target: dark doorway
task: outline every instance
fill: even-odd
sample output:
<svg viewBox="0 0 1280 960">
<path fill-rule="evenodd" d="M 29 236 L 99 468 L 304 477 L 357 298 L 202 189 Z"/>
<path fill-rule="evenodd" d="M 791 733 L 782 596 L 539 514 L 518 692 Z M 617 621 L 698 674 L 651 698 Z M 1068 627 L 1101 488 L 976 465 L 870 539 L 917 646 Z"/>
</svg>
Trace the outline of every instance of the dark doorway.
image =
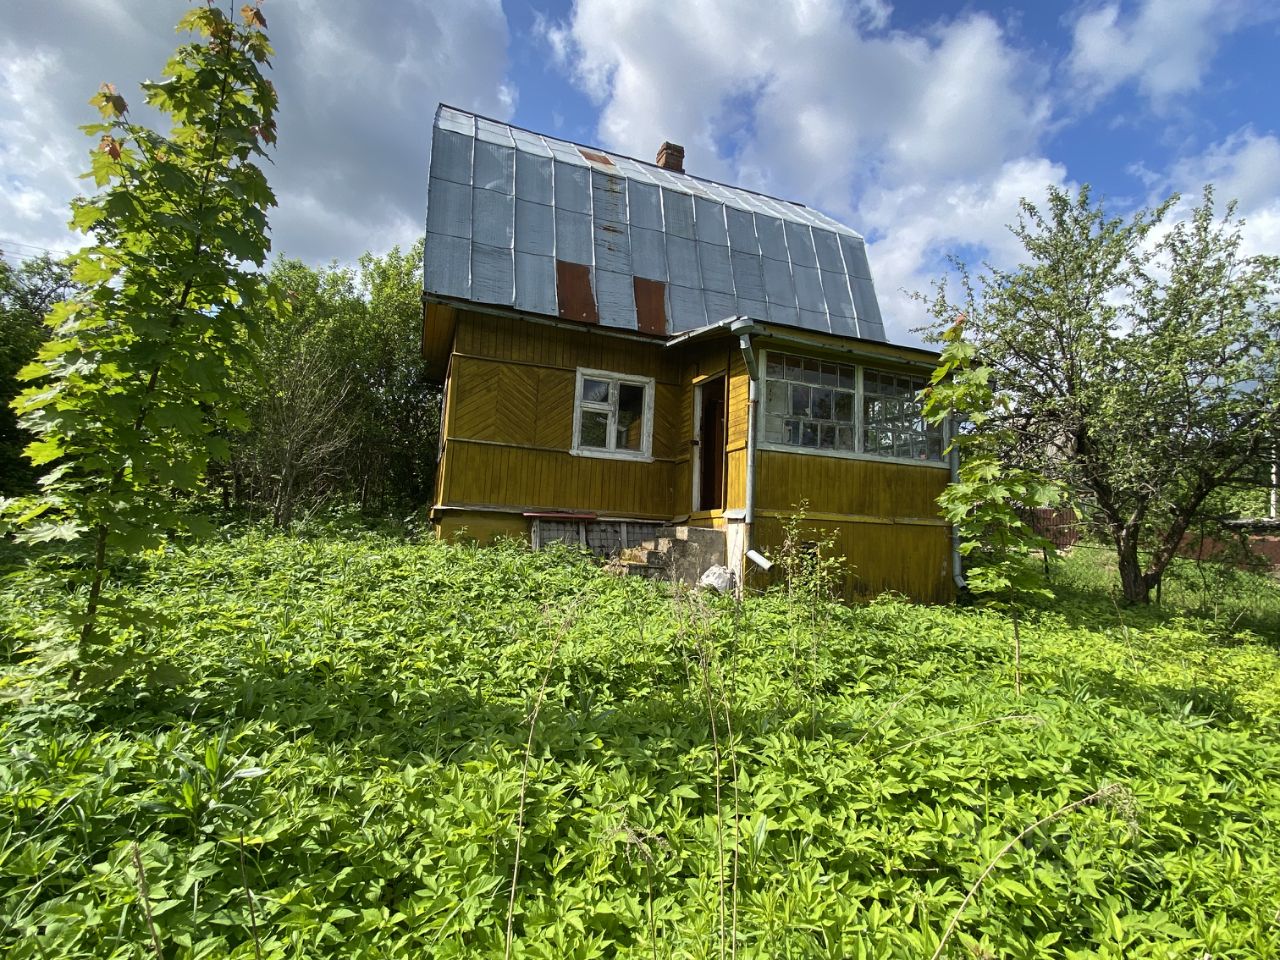
<svg viewBox="0 0 1280 960">
<path fill-rule="evenodd" d="M 724 507 L 725 421 L 725 377 L 717 377 L 701 384 L 698 389 L 698 410 L 697 455 L 698 475 L 696 487 L 697 499 L 695 510 L 720 510 Z"/>
</svg>

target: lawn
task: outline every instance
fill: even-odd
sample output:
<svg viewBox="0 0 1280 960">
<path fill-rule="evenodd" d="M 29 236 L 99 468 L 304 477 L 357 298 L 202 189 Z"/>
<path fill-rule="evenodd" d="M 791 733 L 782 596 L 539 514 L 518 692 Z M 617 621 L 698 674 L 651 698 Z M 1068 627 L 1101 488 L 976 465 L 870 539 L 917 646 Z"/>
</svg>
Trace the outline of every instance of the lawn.
<svg viewBox="0 0 1280 960">
<path fill-rule="evenodd" d="M 1245 574 L 1211 581 L 1185 569 L 1157 611 L 1129 610 L 1111 601 L 1097 559 L 1081 550 L 1053 573 L 1061 596 L 1023 624 L 1023 695 L 1015 695 L 1009 623 L 999 613 L 881 601 L 859 608 L 798 603 L 779 593 L 735 603 L 608 575 L 569 554 L 457 547 L 385 533 L 322 529 L 295 538 L 242 528 L 202 544 L 136 561 L 123 592 L 139 624 L 71 688 L 57 615 L 67 601 L 56 560 L 9 555 L 0 589 L 0 948 L 10 957 L 533 957 L 931 957 L 950 926 L 946 957 L 1280 958 L 1280 601 L 1275 584 Z"/>
</svg>

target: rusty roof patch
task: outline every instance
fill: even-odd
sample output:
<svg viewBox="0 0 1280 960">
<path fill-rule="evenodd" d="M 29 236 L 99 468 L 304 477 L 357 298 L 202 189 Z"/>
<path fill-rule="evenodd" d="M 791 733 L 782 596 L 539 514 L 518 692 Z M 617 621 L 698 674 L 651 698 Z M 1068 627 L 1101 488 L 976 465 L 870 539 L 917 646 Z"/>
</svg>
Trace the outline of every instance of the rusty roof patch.
<svg viewBox="0 0 1280 960">
<path fill-rule="evenodd" d="M 583 157 L 589 161 L 603 165 L 610 166 L 614 166 L 613 162 L 608 156 L 582 147 L 578 147 L 578 151 Z"/>
<path fill-rule="evenodd" d="M 668 333 L 665 306 L 665 283 L 637 276 L 633 278 L 637 316 L 637 325 L 639 330 L 645 333 L 664 336 Z"/>
<path fill-rule="evenodd" d="M 599 324 L 599 318 L 596 304 L 591 285 L 591 270 L 587 265 L 558 260 L 555 264 L 556 274 L 556 285 L 560 316 L 565 318 L 592 324 Z"/>
</svg>

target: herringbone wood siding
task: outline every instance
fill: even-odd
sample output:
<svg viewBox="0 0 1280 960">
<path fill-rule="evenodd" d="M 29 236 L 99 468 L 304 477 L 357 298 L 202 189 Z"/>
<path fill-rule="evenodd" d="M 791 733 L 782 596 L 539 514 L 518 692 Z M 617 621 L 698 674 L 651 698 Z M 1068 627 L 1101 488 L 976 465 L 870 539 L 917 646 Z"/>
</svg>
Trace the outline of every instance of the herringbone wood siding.
<svg viewBox="0 0 1280 960">
<path fill-rule="evenodd" d="M 662 346 L 608 338 L 597 333 L 574 331 L 481 314 L 464 313 L 460 319 L 453 360 L 451 408 L 446 425 L 447 466 L 438 503 L 449 506 L 489 506 L 523 510 L 577 510 L 625 516 L 670 518 L 676 515 L 674 475 L 687 467 L 672 462 L 679 447 L 682 392 L 678 366 L 661 352 Z M 651 463 L 571 455 L 576 371 L 580 367 L 655 377 L 653 458 Z"/>
</svg>

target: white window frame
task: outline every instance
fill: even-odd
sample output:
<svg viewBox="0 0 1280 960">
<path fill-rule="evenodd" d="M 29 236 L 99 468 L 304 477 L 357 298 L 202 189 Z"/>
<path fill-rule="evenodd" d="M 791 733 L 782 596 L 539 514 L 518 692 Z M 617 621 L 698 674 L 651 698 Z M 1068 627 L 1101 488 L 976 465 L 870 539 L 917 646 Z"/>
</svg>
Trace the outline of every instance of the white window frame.
<svg viewBox="0 0 1280 960">
<path fill-rule="evenodd" d="M 655 384 L 655 378 L 588 368 L 577 368 L 574 402 L 572 454 L 578 456 L 651 462 Z M 615 445 L 608 448 L 586 447 L 581 444 L 582 413 L 586 410 L 608 414 L 607 442 L 616 445 L 617 431 L 618 392 L 620 384 L 638 385 L 644 389 L 641 444 L 641 450 L 618 449 Z M 584 379 L 609 381 L 609 400 L 605 402 L 587 402 L 583 400 Z"/>
<path fill-rule="evenodd" d="M 769 441 L 763 437 L 763 418 L 768 415 L 761 408 L 758 445 L 762 449 L 795 454 L 908 465 L 950 470 L 949 460 L 945 453 L 941 460 L 924 460 L 874 454 L 864 452 L 864 369 L 870 369 L 880 372 L 886 368 L 856 360 L 842 359 L 835 362 L 853 366 L 855 374 L 854 435 L 855 451 L 806 447 Z M 761 350 L 760 368 L 762 381 L 761 388 L 762 398 L 767 392 L 767 365 L 769 352 L 811 359 L 823 359 L 802 353 Z M 948 419 L 942 425 L 942 443 L 944 452 L 950 440 L 951 427 Z"/>
</svg>

